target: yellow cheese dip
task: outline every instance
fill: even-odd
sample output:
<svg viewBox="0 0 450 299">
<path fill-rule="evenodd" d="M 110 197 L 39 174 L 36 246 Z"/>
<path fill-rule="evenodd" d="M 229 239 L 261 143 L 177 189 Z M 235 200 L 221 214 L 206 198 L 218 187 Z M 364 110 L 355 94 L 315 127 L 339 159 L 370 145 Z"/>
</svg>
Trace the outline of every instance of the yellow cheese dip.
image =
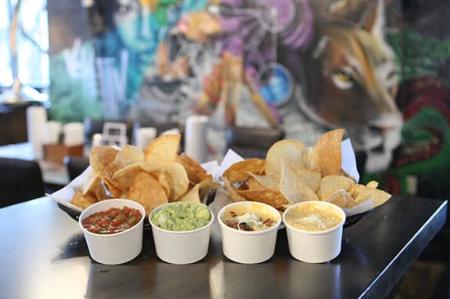
<svg viewBox="0 0 450 299">
<path fill-rule="evenodd" d="M 326 207 L 312 202 L 289 210 L 285 217 L 287 223 L 295 228 L 310 231 L 320 231 L 329 229 L 334 227 L 341 223 L 342 219 L 340 215 L 330 207 Z"/>
</svg>

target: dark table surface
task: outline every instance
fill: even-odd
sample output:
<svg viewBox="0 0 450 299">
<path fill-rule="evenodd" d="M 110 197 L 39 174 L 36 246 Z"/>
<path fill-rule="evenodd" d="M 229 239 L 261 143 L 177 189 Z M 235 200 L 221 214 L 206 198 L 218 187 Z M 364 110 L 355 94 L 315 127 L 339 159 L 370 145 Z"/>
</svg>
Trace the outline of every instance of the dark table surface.
<svg viewBox="0 0 450 299">
<path fill-rule="evenodd" d="M 5 208 L 0 210 L 0 298 L 144 298 L 351 298 L 362 297 L 379 298 L 385 296 L 398 281 L 414 260 L 444 224 L 447 216 L 447 202 L 432 199 L 395 197 L 386 204 L 372 211 L 354 225 L 344 229 L 343 244 L 341 255 L 331 262 L 323 264 L 308 264 L 297 261 L 289 255 L 285 230 L 279 232 L 275 256 L 266 263 L 251 265 L 241 265 L 228 260 L 222 255 L 220 239 L 213 237 L 207 258 L 197 263 L 189 265 L 173 265 L 162 262 L 156 257 L 151 231 L 144 231 L 144 247 L 142 252 L 134 261 L 118 266 L 105 266 L 90 260 L 85 240 L 77 223 L 65 213 L 49 198 L 42 198 Z"/>
</svg>

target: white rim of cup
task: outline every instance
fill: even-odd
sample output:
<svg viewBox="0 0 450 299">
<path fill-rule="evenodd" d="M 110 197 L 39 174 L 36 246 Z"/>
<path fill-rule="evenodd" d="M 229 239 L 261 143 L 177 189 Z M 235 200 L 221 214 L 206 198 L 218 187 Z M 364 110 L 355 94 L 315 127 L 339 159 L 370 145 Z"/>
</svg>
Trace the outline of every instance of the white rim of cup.
<svg viewBox="0 0 450 299">
<path fill-rule="evenodd" d="M 124 234 L 135 228 L 143 222 L 145 217 L 145 209 L 142 205 L 137 202 L 127 199 L 106 199 L 108 200 L 103 200 L 94 204 L 90 205 L 90 206 L 83 210 L 79 217 L 78 222 L 83 232 L 84 232 L 97 237 L 105 237 L 105 238 L 113 236 L 117 236 L 123 234 Z M 83 226 L 81 221 L 91 215 L 87 215 L 90 209 L 96 206 L 100 206 L 103 203 L 111 201 L 111 200 L 114 201 L 126 203 L 130 203 L 132 205 L 134 204 L 138 206 L 140 211 L 143 216 L 141 217 L 140 221 L 131 227 L 126 230 L 117 233 L 107 234 L 100 234 L 91 232 L 85 228 Z M 116 207 L 110 207 L 107 209 L 112 208 L 118 208 Z"/>
<path fill-rule="evenodd" d="M 211 216 L 211 220 L 204 226 L 201 227 L 194 230 L 178 231 L 174 231 L 168 230 L 161 228 L 152 222 L 151 218 L 154 213 L 159 210 L 167 206 L 174 205 L 182 203 L 183 202 L 171 202 L 162 205 L 156 208 L 149 214 L 148 218 L 149 222 L 153 228 L 157 229 L 163 232 L 178 234 L 183 234 L 197 232 L 209 227 L 214 221 L 214 213 L 210 210 L 208 206 L 202 203 L 196 203 L 192 202 L 190 203 L 201 205 L 207 208 Z"/>
<path fill-rule="evenodd" d="M 221 209 L 218 214 L 218 221 L 221 226 L 228 230 L 245 235 L 253 235 L 264 234 L 270 232 L 274 230 L 278 230 L 278 228 L 281 224 L 282 218 L 278 210 L 277 210 L 273 207 L 267 204 L 259 202 L 249 201 L 243 201 L 241 202 L 236 202 L 228 204 Z M 274 212 L 275 215 L 278 215 L 278 219 L 276 223 L 272 226 L 268 228 L 262 230 L 254 231 L 244 231 L 232 228 L 227 225 L 222 221 L 222 217 L 226 209 L 231 208 L 229 207 L 236 206 L 240 205 L 243 204 L 254 204 L 269 208 L 270 210 Z"/>
<path fill-rule="evenodd" d="M 345 213 L 342 208 L 332 203 L 327 202 L 323 201 L 303 201 L 305 202 L 300 202 L 293 205 L 286 209 L 282 216 L 283 220 L 283 222 L 286 226 L 288 228 L 294 231 L 304 233 L 304 234 L 317 235 L 326 234 L 333 231 L 338 229 L 340 227 L 345 223 L 346 217 Z M 330 207 L 334 209 L 340 213 L 342 217 L 342 220 L 336 225 L 332 227 L 325 230 L 315 231 L 310 231 L 302 229 L 297 228 L 289 224 L 286 220 L 286 216 L 289 212 L 290 210 L 306 204 L 315 204 L 324 205 Z"/>
</svg>

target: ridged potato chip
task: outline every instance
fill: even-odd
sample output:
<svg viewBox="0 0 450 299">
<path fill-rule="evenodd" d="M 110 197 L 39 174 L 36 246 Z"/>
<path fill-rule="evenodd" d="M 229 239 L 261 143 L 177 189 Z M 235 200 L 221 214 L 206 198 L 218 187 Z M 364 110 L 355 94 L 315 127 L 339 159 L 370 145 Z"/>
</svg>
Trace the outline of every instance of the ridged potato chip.
<svg viewBox="0 0 450 299">
<path fill-rule="evenodd" d="M 175 161 L 178 153 L 181 136 L 178 134 L 167 134 L 159 137 L 153 140 L 146 148 L 144 152 L 145 156 L 145 162 L 156 165 Z"/>
<path fill-rule="evenodd" d="M 168 202 L 167 196 L 164 190 L 161 186 L 157 179 L 150 174 L 142 171 L 135 176 L 133 183 L 128 192 L 128 198 L 133 200 L 143 205 L 145 209 L 147 214 L 148 214 L 155 208 L 159 206 Z"/>
</svg>

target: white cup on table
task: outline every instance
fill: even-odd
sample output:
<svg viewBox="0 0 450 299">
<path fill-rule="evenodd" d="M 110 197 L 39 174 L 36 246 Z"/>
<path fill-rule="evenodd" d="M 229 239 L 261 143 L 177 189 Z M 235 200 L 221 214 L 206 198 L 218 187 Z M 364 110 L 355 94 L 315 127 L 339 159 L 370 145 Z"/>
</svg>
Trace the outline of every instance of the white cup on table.
<svg viewBox="0 0 450 299">
<path fill-rule="evenodd" d="M 208 157 L 208 141 L 207 137 L 208 123 L 209 119 L 207 116 L 199 115 L 192 115 L 187 118 L 185 128 L 185 137 L 184 139 L 185 153 L 200 163 L 202 163 L 206 161 Z"/>
<path fill-rule="evenodd" d="M 61 122 L 55 121 L 48 121 L 45 125 L 44 129 L 45 139 L 45 144 L 58 144 L 59 142 L 59 137 L 61 133 L 62 129 L 62 125 Z"/>
<path fill-rule="evenodd" d="M 143 206 L 134 201 L 125 199 L 110 199 L 98 202 L 86 208 L 81 214 L 79 218 L 79 224 L 84 234 L 91 257 L 96 261 L 103 264 L 114 265 L 125 263 L 135 258 L 142 251 L 143 233 L 143 224 L 146 212 Z M 138 210 L 142 216 L 139 222 L 132 227 L 122 232 L 110 234 L 101 234 L 93 233 L 83 227 L 82 223 L 85 218 L 97 212 L 105 211 L 111 208 L 122 208 L 126 206 Z"/>
<path fill-rule="evenodd" d="M 45 108 L 41 106 L 32 106 L 27 108 L 26 112 L 27 116 L 27 129 L 28 141 L 32 144 L 33 150 L 34 155 L 36 159 L 41 159 L 43 156 L 43 145 L 45 140 L 45 136 L 44 132 L 45 128 L 45 125 L 47 121 L 47 113 Z"/>
<path fill-rule="evenodd" d="M 69 146 L 73 146 L 80 145 L 84 144 L 84 127 L 83 123 L 79 123 L 75 122 L 73 123 L 69 123 L 65 125 L 64 125 L 63 129 L 64 135 L 64 145 Z"/>
<path fill-rule="evenodd" d="M 335 258 L 340 254 L 341 250 L 343 227 L 346 217 L 344 211 L 338 206 L 328 202 L 322 201 L 304 201 L 290 206 L 283 214 L 283 221 L 286 226 L 286 230 L 290 254 L 297 260 L 309 263 L 322 263 L 330 261 Z M 306 205 L 316 205 L 328 209 L 340 217 L 340 221 L 335 226 L 322 230 L 314 231 L 297 228 L 290 224 L 286 219 L 288 214 L 297 209 L 308 206 Z"/>
<path fill-rule="evenodd" d="M 140 148 L 145 149 L 148 144 L 156 137 L 157 133 L 157 132 L 156 128 L 152 127 L 145 127 L 137 129 L 137 130 L 135 134 L 135 145 Z"/>
</svg>

